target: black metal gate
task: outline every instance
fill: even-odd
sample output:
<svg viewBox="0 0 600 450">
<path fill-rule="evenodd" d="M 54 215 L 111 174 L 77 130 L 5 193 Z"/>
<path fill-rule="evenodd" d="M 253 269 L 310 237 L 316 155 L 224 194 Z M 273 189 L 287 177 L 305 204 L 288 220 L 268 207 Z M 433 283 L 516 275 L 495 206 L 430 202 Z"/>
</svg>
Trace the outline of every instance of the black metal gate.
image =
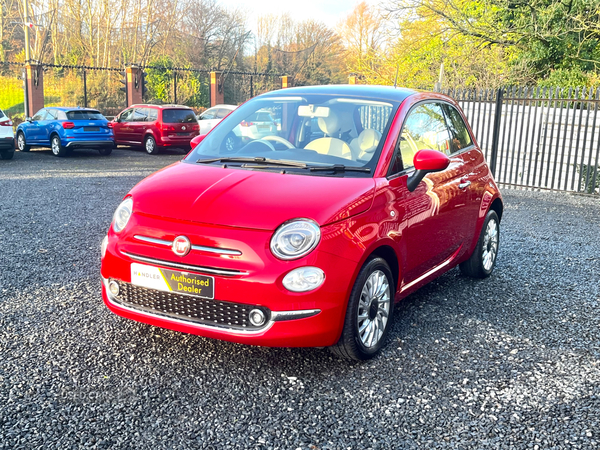
<svg viewBox="0 0 600 450">
<path fill-rule="evenodd" d="M 478 141 L 498 182 L 505 185 L 596 194 L 600 193 L 600 119 L 598 115 L 600 99 L 600 88 L 558 88 L 510 87 L 496 90 L 484 89 L 455 89 L 442 92 L 456 99 L 465 112 Z"/>
</svg>

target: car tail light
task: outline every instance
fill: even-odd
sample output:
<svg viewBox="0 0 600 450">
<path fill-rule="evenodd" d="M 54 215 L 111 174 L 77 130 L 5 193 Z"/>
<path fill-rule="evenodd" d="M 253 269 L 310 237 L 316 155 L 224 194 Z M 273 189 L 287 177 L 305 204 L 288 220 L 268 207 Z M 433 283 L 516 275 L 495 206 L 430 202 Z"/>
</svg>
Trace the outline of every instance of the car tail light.
<svg viewBox="0 0 600 450">
<path fill-rule="evenodd" d="M 108 122 L 107 124 L 108 128 L 111 128 L 111 130 L 114 126 L 113 122 Z"/>
<path fill-rule="evenodd" d="M 161 126 L 161 130 L 164 131 L 175 131 L 175 127 L 171 125 L 168 125 L 163 123 Z"/>
<path fill-rule="evenodd" d="M 198 131 L 199 129 L 199 125 L 193 125 L 192 130 L 194 131 Z"/>
<path fill-rule="evenodd" d="M 251 122 L 242 121 L 240 124 L 240 126 L 245 127 L 249 127 L 255 125 L 253 124 L 255 123 Z"/>
<path fill-rule="evenodd" d="M 13 124 L 11 120 L 9 118 L 9 120 L 1 122 L 0 121 L 0 126 L 12 126 Z"/>
<path fill-rule="evenodd" d="M 64 129 L 73 129 L 75 126 L 76 125 L 72 122 L 63 122 L 62 125 Z"/>
</svg>

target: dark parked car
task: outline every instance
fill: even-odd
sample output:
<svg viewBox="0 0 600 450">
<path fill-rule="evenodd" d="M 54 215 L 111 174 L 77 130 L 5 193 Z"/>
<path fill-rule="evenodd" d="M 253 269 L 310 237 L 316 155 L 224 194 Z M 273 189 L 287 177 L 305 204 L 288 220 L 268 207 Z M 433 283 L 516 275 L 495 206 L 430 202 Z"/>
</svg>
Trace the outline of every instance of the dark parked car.
<svg viewBox="0 0 600 450">
<path fill-rule="evenodd" d="M 101 155 L 110 155 L 114 147 L 112 124 L 97 110 L 87 108 L 49 107 L 42 109 L 17 127 L 17 146 L 20 151 L 29 151 L 31 146 L 50 147 L 54 155 L 61 157 L 66 155 L 70 150 L 78 148 L 97 148 Z"/>
<path fill-rule="evenodd" d="M 133 105 L 116 116 L 113 122 L 113 126 L 116 143 L 120 145 L 141 146 L 150 154 L 157 154 L 163 147 L 175 147 L 189 150 L 191 139 L 198 135 L 199 125 L 193 110 L 185 106 L 177 105 Z"/>
</svg>

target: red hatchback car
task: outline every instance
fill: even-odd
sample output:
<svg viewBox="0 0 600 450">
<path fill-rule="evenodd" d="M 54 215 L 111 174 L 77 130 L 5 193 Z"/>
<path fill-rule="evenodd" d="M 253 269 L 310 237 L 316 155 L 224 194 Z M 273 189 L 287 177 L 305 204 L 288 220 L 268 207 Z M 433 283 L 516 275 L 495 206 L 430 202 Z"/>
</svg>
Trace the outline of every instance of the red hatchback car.
<svg viewBox="0 0 600 450">
<path fill-rule="evenodd" d="M 199 134 L 199 125 L 192 109 L 181 105 L 133 105 L 117 115 L 113 121 L 113 128 L 115 143 L 121 145 L 142 146 L 150 154 L 158 154 L 161 148 L 170 147 L 182 148 L 186 150 L 190 150 L 190 141 Z"/>
<path fill-rule="evenodd" d="M 293 347 L 330 346 L 336 354 L 353 359 L 369 359 L 381 349 L 393 321 L 394 303 L 459 264 L 464 274 L 483 278 L 492 274 L 499 246 L 499 225 L 503 210 L 502 197 L 460 108 L 451 98 L 435 93 L 371 86 L 323 86 L 294 88 L 263 94 L 240 106 L 211 131 L 193 151 L 182 160 L 146 178 L 130 191 L 117 209 L 102 248 L 102 292 L 107 307 L 121 316 L 166 328 L 246 344 Z M 269 111 L 279 124 L 277 129 L 254 139 L 239 133 L 240 126 L 259 111 Z"/>
</svg>

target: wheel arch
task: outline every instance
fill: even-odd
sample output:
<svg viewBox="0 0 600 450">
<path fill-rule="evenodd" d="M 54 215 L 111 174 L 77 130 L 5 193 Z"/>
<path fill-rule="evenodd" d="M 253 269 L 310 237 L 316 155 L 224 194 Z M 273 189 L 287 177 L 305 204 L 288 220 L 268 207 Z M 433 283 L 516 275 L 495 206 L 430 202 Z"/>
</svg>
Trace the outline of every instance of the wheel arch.
<svg viewBox="0 0 600 450">
<path fill-rule="evenodd" d="M 492 203 L 490 207 L 490 210 L 494 210 L 498 216 L 499 221 L 501 222 L 502 218 L 503 210 L 503 203 L 499 196 Z"/>
<path fill-rule="evenodd" d="M 395 250 L 391 246 L 384 244 L 372 250 L 360 267 L 364 265 L 365 261 L 374 256 L 380 257 L 386 261 L 392 272 L 392 276 L 394 277 L 394 295 L 397 291 L 399 286 L 400 279 L 399 260 Z"/>
</svg>

